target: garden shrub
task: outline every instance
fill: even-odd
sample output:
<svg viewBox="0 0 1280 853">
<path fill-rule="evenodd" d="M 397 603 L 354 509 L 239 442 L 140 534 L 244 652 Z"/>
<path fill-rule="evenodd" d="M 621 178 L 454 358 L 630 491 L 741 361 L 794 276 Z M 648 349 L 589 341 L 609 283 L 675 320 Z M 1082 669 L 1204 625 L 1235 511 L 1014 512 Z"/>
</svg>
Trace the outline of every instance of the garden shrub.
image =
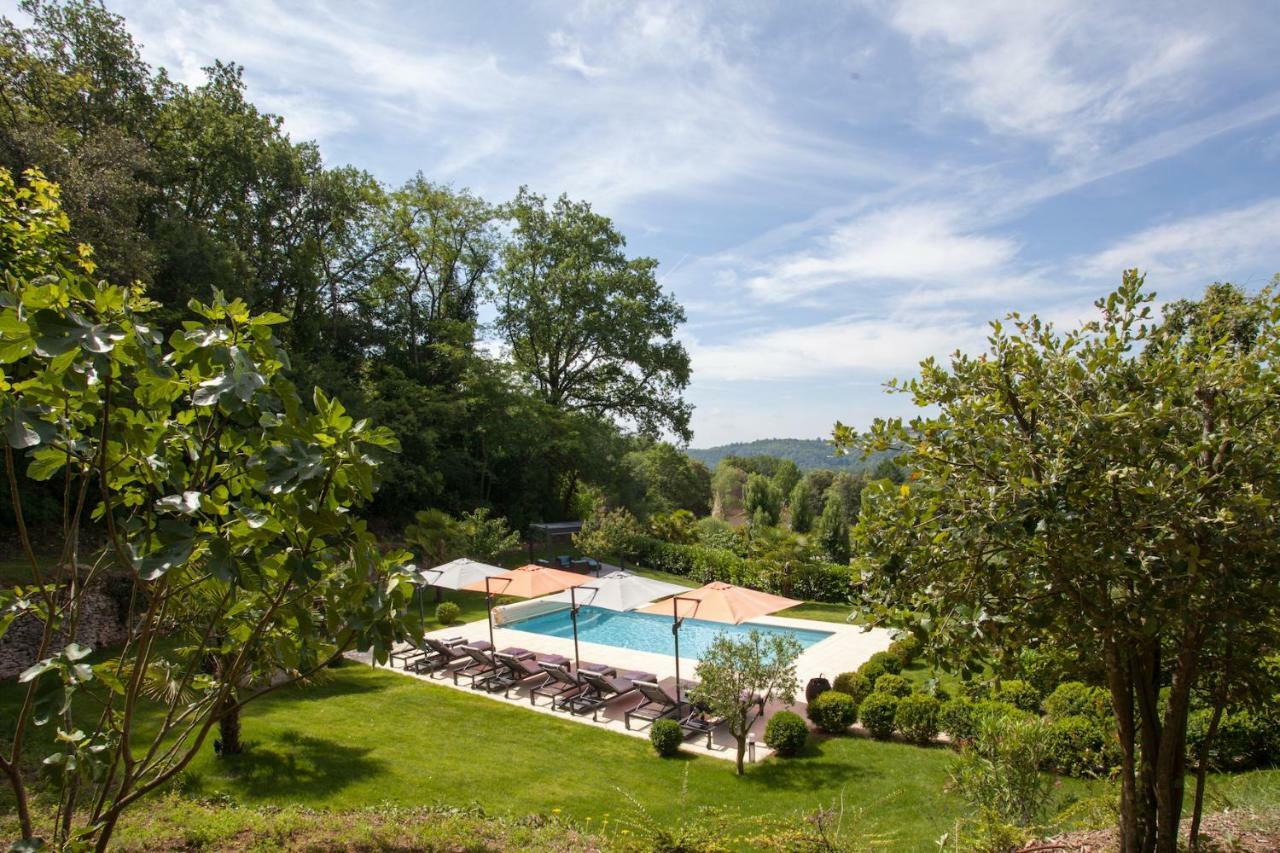
<svg viewBox="0 0 1280 853">
<path fill-rule="evenodd" d="M 873 692 L 886 693 L 901 698 L 913 693 L 913 686 L 904 676 L 887 673 L 878 678 L 875 682 Z"/>
<path fill-rule="evenodd" d="M 873 684 L 866 676 L 859 672 L 845 672 L 837 676 L 833 683 L 832 689 L 849 695 L 858 706 L 872 692 Z"/>
<path fill-rule="evenodd" d="M 958 697 L 945 702 L 940 707 L 938 717 L 939 728 L 945 732 L 957 743 L 971 740 L 976 736 L 977 714 L 973 703 L 963 697 Z"/>
<path fill-rule="evenodd" d="M 858 707 L 850 696 L 838 691 L 833 690 L 822 693 L 808 706 L 808 716 L 821 730 L 830 734 L 842 734 L 857 720 Z"/>
<path fill-rule="evenodd" d="M 877 681 L 879 677 L 887 673 L 881 661 L 876 661 L 868 660 L 858 667 L 857 673 L 862 675 L 872 686 Z"/>
<path fill-rule="evenodd" d="M 1078 665 L 1071 654 L 1064 651 L 1044 648 L 1036 649 L 1027 649 L 1021 650 L 1016 661 L 1017 678 L 1028 682 L 1043 696 L 1049 694 L 1058 685 L 1064 682 L 1078 680 Z"/>
<path fill-rule="evenodd" d="M 794 756 L 804 749 L 807 742 L 809 731 L 807 725 L 799 715 L 789 711 L 779 711 L 772 716 L 765 727 L 764 743 L 781 756 Z"/>
<path fill-rule="evenodd" d="M 684 738 L 682 730 L 676 721 L 668 719 L 658 719 L 651 725 L 649 738 L 654 749 L 660 756 L 669 757 L 677 753 Z"/>
<path fill-rule="evenodd" d="M 1118 758 L 1108 746 L 1111 741 L 1102 723 L 1095 717 L 1080 715 L 1070 715 L 1051 721 L 1046 727 L 1046 768 L 1071 776 L 1088 776 L 1106 774 L 1111 768 L 1114 758 Z"/>
<path fill-rule="evenodd" d="M 1049 804 L 1052 791 L 1052 780 L 1039 769 L 1045 764 L 1046 748 L 1045 724 L 1038 718 L 1024 713 L 1009 716 L 992 715 L 980 719 L 975 739 L 961 751 L 951 771 L 952 787 L 981 815 L 1001 823 L 1030 828 L 1043 816 Z"/>
<path fill-rule="evenodd" d="M 895 655 L 887 651 L 874 653 L 868 660 L 868 664 L 879 662 L 885 672 L 896 675 L 901 673 L 903 666 L 902 661 Z"/>
<path fill-rule="evenodd" d="M 1209 752 L 1210 767 L 1217 770 L 1243 770 L 1280 762 L 1280 734 L 1275 730 L 1280 723 L 1266 715 L 1244 710 L 1229 710 L 1224 712 Z M 1213 710 L 1206 708 L 1191 712 L 1188 719 L 1187 742 L 1187 761 L 1193 768 L 1198 761 L 1200 749 L 1208 732 Z"/>
<path fill-rule="evenodd" d="M 461 611 L 459 605 L 453 602 L 445 601 L 437 605 L 435 612 L 436 621 L 445 626 L 453 625 L 459 618 Z"/>
<path fill-rule="evenodd" d="M 918 693 L 903 696 L 898 703 L 895 714 L 895 726 L 908 739 L 914 742 L 923 744 L 931 742 L 937 735 L 939 730 L 939 715 L 940 703 L 935 697 Z"/>
<path fill-rule="evenodd" d="M 1032 715 L 1010 703 L 989 699 L 976 702 L 973 706 L 975 718 L 979 723 L 983 720 L 991 718 L 1008 718 L 1021 719 Z"/>
<path fill-rule="evenodd" d="M 1001 682 L 991 693 L 991 698 L 997 701 L 1006 702 L 1028 712 L 1039 713 L 1041 696 L 1034 686 L 1027 682 L 1017 679 L 1010 679 Z"/>
<path fill-rule="evenodd" d="M 907 634 L 893 642 L 887 650 L 899 659 L 904 667 L 910 665 L 920 653 L 923 644 L 915 635 Z"/>
<path fill-rule="evenodd" d="M 857 709 L 858 714 L 861 718 L 862 724 L 872 736 L 878 739 L 888 739 L 893 734 L 896 723 L 896 715 L 899 699 L 891 694 L 872 692 Z"/>
<path fill-rule="evenodd" d="M 1101 688 L 1070 680 L 1059 685 L 1046 697 L 1043 703 L 1045 713 L 1052 720 L 1075 716 L 1084 716 L 1093 718 L 1110 717 L 1110 693 Z"/>
</svg>

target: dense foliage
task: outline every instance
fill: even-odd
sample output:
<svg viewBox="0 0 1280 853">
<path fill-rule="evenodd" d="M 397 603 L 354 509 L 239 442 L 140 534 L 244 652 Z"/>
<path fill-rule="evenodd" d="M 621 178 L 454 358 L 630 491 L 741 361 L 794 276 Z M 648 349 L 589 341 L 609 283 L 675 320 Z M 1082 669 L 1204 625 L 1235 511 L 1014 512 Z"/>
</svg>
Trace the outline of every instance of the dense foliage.
<svg viewBox="0 0 1280 853">
<path fill-rule="evenodd" d="M 750 458 L 762 456 L 789 460 L 795 463 L 801 471 L 820 470 L 859 472 L 869 471 L 886 458 L 891 458 L 891 454 L 874 454 L 868 460 L 856 455 L 837 455 L 829 439 L 764 439 L 748 442 L 733 443 L 709 448 L 689 449 L 687 454 L 713 469 L 726 457 Z"/>
<path fill-rule="evenodd" d="M 771 717 L 766 725 L 763 742 L 779 756 L 790 757 L 799 754 L 806 746 L 809 734 L 808 727 L 800 716 L 792 711 L 778 711 Z"/>
<path fill-rule="evenodd" d="M 583 201 L 547 200 L 527 190 L 501 205 L 420 176 L 389 188 L 358 167 L 326 164 L 314 143 L 292 140 L 279 119 L 249 102 L 239 67 L 217 62 L 200 85 L 179 83 L 144 63 L 122 20 L 91 0 L 58 3 L 24 0 L 30 25 L 0 22 L 0 164 L 15 173 L 35 165 L 60 184 L 74 239 L 94 245 L 99 273 L 116 282 L 141 281 L 159 305 L 150 322 L 164 335 L 179 327 L 191 297 L 208 303 L 215 288 L 255 313 L 272 312 L 291 318 L 279 335 L 291 357 L 284 371 L 308 399 L 314 387 L 341 397 L 353 417 L 376 420 L 396 433 L 404 451 L 383 466 L 385 487 L 362 513 L 398 526 L 426 506 L 456 514 L 484 505 L 522 531 L 528 521 L 582 517 L 593 505 L 580 494 L 593 489 L 632 506 L 641 517 L 653 509 L 706 507 L 706 487 L 681 482 L 669 492 L 625 460 L 650 445 L 623 432 L 688 434 L 689 357 L 674 335 L 684 311 L 656 282 L 654 260 L 627 256 L 623 235 Z M 485 341 L 479 318 L 486 309 L 497 315 L 493 342 Z M 31 522 L 57 521 L 37 503 Z"/>
</svg>

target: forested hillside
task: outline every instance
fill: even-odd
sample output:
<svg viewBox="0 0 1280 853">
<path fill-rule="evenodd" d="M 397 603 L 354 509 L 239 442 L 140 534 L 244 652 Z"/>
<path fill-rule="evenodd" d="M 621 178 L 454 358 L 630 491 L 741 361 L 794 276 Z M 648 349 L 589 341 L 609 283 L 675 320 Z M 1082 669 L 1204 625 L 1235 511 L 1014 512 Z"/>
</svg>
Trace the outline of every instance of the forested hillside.
<svg viewBox="0 0 1280 853">
<path fill-rule="evenodd" d="M 97 275 L 114 282 L 138 281 L 161 307 L 153 316 L 171 334 L 191 299 L 208 300 L 215 290 L 290 320 L 279 329 L 292 361 L 288 373 L 305 399 L 316 385 L 339 397 L 354 415 L 392 428 L 404 450 L 384 465 L 384 484 L 368 513 L 395 526 L 426 506 L 455 513 L 483 505 L 508 518 L 518 528 L 530 520 L 580 517 L 601 497 L 645 507 L 644 455 L 662 433 L 689 439 L 689 357 L 675 336 L 685 311 L 656 281 L 654 259 L 628 256 L 624 236 L 587 202 L 521 189 L 513 200 L 487 200 L 422 174 L 389 186 L 358 166 L 326 164 L 316 143 L 290 138 L 280 119 L 249 101 L 240 67 L 226 62 L 209 67 L 202 85 L 186 85 L 145 64 L 123 20 L 93 2 L 26 3 L 30 25 L 3 20 L 0 31 L 0 165 L 16 175 L 36 167 L 58 184 L 75 240 L 92 246 Z M 478 321 L 482 312 L 497 319 L 486 329 Z"/>
<path fill-rule="evenodd" d="M 689 456 L 713 469 L 724 457 L 769 456 L 793 461 L 802 470 L 819 470 L 823 469 L 853 471 L 872 471 L 888 454 L 875 454 L 865 459 L 859 454 L 836 456 L 830 441 L 823 439 L 792 439 L 776 438 L 733 443 L 702 449 L 691 448 L 686 451 Z"/>
</svg>

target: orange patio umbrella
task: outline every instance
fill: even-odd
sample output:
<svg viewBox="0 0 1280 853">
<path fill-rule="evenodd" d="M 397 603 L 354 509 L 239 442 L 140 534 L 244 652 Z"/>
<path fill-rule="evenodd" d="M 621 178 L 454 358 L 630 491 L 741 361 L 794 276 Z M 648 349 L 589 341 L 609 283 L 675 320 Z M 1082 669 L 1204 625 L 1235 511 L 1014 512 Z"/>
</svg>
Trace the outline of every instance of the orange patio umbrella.
<svg viewBox="0 0 1280 853">
<path fill-rule="evenodd" d="M 523 598 L 534 598 L 562 591 L 573 588 L 587 583 L 589 578 L 579 574 L 534 564 L 530 564 L 487 577 L 461 588 L 467 590 L 485 592 L 490 641 L 493 645 L 492 600 L 495 594 L 508 595 Z M 576 663 L 578 658 L 577 613 L 576 602 L 571 601 L 571 614 L 573 621 Z"/>
<path fill-rule="evenodd" d="M 722 582 L 712 582 L 701 587 L 639 609 L 640 612 L 672 616 L 672 630 L 675 643 L 676 701 L 680 702 L 679 647 L 679 629 L 684 619 L 689 618 L 736 624 L 803 603 L 796 600 Z"/>
</svg>

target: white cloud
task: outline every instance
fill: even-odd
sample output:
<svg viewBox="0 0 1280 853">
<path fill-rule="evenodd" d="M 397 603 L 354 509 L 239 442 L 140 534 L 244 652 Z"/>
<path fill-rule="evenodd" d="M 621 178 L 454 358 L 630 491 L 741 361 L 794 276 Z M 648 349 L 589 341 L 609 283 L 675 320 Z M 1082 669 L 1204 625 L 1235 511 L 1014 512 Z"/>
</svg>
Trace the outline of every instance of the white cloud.
<svg viewBox="0 0 1280 853">
<path fill-rule="evenodd" d="M 701 380 L 784 380 L 860 372 L 887 378 L 897 371 L 911 372 L 927 356 L 943 356 L 958 348 L 970 350 L 982 346 L 987 328 L 960 317 L 935 315 L 927 319 L 858 317 L 805 326 L 739 333 L 728 343 L 704 344 L 694 341 L 689 344 L 694 374 Z"/>
<path fill-rule="evenodd" d="M 984 277 L 997 277 L 1018 251 L 1013 240 L 968 232 L 963 223 L 965 217 L 959 208 L 937 204 L 912 204 L 878 211 L 838 224 L 806 250 L 781 257 L 765 271 L 748 279 L 747 286 L 753 295 L 767 302 L 780 302 L 835 287 L 882 286 L 886 283 L 918 282 L 923 283 L 968 282 Z"/>
<path fill-rule="evenodd" d="M 1084 159 L 1099 147 L 1101 132 L 1159 105 L 1180 100 L 1194 100 L 1198 91 L 1194 71 L 1213 45 L 1212 32 L 1181 15 L 1175 24 L 1169 16 L 1107 3 L 1078 0 L 997 0 L 938 3 L 933 0 L 902 0 L 889 15 L 890 23 L 906 35 L 969 112 L 995 131 L 1048 140 L 1058 153 Z"/>
<path fill-rule="evenodd" d="M 1280 198 L 1270 198 L 1247 206 L 1208 213 L 1145 229 L 1127 237 L 1087 259 L 1084 265 L 1085 273 L 1117 280 L 1122 270 L 1135 267 L 1148 273 L 1150 285 L 1158 290 L 1181 286 L 1201 287 L 1213 281 L 1231 281 L 1244 284 L 1263 283 L 1280 270 L 1276 252 L 1280 223 Z"/>
</svg>

